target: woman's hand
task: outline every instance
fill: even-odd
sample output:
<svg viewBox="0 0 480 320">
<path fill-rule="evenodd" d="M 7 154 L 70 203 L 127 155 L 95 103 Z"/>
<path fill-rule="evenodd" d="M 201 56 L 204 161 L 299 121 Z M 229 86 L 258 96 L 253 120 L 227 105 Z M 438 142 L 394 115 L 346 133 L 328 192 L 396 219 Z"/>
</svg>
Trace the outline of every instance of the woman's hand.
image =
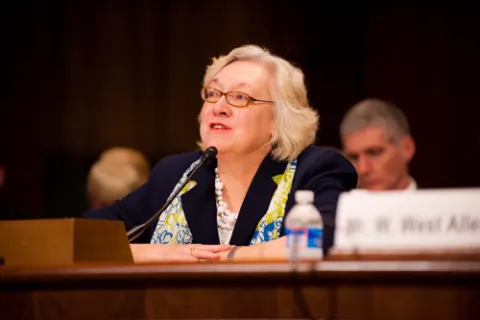
<svg viewBox="0 0 480 320">
<path fill-rule="evenodd" d="M 130 244 L 135 263 L 160 262 L 196 262 L 204 260 L 211 261 L 217 261 L 221 258 L 219 253 L 228 251 L 234 246 L 228 245 L 212 245 L 192 244 L 186 245 L 152 244 Z"/>
</svg>

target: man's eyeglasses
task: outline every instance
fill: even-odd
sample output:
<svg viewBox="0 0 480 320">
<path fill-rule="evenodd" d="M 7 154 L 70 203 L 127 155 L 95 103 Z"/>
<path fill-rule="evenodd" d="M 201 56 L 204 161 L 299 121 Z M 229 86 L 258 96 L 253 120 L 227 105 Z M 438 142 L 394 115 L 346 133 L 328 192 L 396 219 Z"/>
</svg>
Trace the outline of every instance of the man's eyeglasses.
<svg viewBox="0 0 480 320">
<path fill-rule="evenodd" d="M 224 93 L 217 89 L 209 87 L 205 87 L 201 89 L 201 96 L 204 101 L 211 103 L 216 103 L 224 94 L 227 102 L 234 107 L 244 108 L 248 106 L 251 102 L 255 102 L 274 103 L 274 101 L 262 100 L 253 98 L 247 94 L 237 91 L 232 91 Z"/>
</svg>

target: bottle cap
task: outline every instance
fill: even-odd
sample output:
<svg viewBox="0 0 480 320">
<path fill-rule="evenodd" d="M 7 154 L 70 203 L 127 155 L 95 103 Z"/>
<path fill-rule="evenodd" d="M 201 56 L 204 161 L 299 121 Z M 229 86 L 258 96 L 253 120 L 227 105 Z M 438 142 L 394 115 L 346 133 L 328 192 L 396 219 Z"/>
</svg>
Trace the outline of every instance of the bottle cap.
<svg viewBox="0 0 480 320">
<path fill-rule="evenodd" d="M 313 191 L 309 190 L 297 190 L 295 194 L 295 201 L 298 203 L 313 203 L 314 199 L 314 195 Z"/>
</svg>

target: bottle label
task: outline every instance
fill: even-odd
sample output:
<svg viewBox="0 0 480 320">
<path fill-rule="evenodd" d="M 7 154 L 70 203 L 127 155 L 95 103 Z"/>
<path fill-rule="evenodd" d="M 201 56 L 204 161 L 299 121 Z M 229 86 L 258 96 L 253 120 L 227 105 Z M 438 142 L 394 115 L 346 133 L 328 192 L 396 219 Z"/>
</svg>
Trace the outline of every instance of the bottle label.
<svg viewBox="0 0 480 320">
<path fill-rule="evenodd" d="M 287 249 L 291 250 L 293 249 L 295 250 L 307 248 L 314 249 L 321 249 L 323 246 L 323 228 L 309 227 L 310 228 L 304 227 L 306 228 L 286 228 L 287 244 Z"/>
</svg>

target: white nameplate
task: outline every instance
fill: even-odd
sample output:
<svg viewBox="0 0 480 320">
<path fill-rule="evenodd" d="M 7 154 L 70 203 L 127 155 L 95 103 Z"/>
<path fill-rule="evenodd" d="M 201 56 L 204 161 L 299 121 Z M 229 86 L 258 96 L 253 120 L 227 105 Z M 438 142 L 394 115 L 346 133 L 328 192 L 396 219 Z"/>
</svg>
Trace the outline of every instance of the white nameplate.
<svg viewBox="0 0 480 320">
<path fill-rule="evenodd" d="M 413 191 L 394 191 L 372 192 L 361 190 L 355 190 L 341 194 L 337 209 L 334 245 L 334 250 L 340 252 L 373 252 L 424 251 L 476 249 L 480 249 L 480 188 L 465 189 L 428 189 Z"/>
</svg>

